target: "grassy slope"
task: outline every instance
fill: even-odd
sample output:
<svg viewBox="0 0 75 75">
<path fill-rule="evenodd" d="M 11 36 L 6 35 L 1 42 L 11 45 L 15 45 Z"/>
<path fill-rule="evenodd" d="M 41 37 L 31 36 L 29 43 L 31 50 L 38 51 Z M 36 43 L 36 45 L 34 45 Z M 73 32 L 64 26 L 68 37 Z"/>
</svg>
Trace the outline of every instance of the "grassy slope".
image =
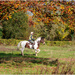
<svg viewBox="0 0 75 75">
<path fill-rule="evenodd" d="M 40 48 L 41 51 L 40 52 L 36 58 L 34 50 L 30 49 L 28 49 L 26 48 L 24 52 L 25 56 L 23 57 L 19 54 L 21 53 L 20 51 L 16 51 L 16 46 L 0 46 L 0 74 L 13 74 L 11 73 L 16 74 L 29 74 L 27 73 L 34 74 L 42 74 L 46 73 L 47 74 L 52 73 L 52 69 L 53 71 L 56 66 L 57 68 L 57 64 L 56 60 L 57 58 L 59 62 L 62 63 L 64 63 L 61 65 L 63 66 L 63 64 L 71 64 L 72 65 L 72 69 L 74 72 L 75 74 L 74 68 L 75 70 L 75 63 L 74 63 L 75 61 L 75 52 L 74 54 L 75 50 L 75 47 L 73 46 L 66 46 L 62 47 L 54 46 L 50 46 L 50 47 L 45 45 L 41 45 Z M 59 70 L 59 74 L 61 71 L 62 70 Z M 73 62 L 74 64 L 72 64 Z"/>
</svg>

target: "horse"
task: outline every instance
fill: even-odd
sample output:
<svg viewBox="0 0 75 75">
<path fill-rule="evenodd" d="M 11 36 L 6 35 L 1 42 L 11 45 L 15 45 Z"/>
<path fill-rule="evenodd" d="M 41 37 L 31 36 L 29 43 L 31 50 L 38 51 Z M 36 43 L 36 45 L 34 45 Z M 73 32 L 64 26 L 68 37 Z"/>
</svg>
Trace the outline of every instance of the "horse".
<svg viewBox="0 0 75 75">
<path fill-rule="evenodd" d="M 19 47 L 21 51 L 21 53 L 23 57 L 24 55 L 23 52 L 25 48 L 34 49 L 35 50 L 35 54 L 37 56 L 37 53 L 39 53 L 40 52 L 39 46 L 40 46 L 40 43 L 42 43 L 45 44 L 44 37 L 39 37 L 34 41 L 34 45 L 31 44 L 29 41 L 21 41 L 18 43 L 18 45 L 17 45 L 17 50 L 19 50 Z M 21 47 L 21 48 L 20 48 Z"/>
</svg>

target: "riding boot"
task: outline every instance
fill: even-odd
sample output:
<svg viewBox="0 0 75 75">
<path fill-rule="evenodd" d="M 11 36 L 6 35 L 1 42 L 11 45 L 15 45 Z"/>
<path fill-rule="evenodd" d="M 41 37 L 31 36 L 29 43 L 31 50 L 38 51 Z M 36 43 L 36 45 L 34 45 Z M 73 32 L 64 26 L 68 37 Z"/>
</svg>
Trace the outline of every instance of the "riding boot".
<svg viewBox="0 0 75 75">
<path fill-rule="evenodd" d="M 34 44 L 33 42 L 32 47 L 34 50 Z"/>
</svg>

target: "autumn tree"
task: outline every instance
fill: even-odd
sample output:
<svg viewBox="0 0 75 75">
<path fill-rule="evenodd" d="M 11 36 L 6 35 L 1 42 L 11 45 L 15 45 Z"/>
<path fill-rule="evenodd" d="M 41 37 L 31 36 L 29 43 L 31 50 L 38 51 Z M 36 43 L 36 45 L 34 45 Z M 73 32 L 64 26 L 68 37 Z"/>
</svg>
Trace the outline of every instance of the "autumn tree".
<svg viewBox="0 0 75 75">
<path fill-rule="evenodd" d="M 40 31 L 38 32 L 40 32 L 42 30 L 46 30 L 43 32 L 47 33 L 46 37 L 48 40 L 48 38 L 52 40 L 56 40 L 57 37 L 59 41 L 60 40 L 69 40 L 74 39 L 75 29 L 75 6 L 70 2 L 52 2 L 54 1 L 46 2 L 42 2 L 38 1 L 40 2 L 34 1 L 29 2 L 15 1 L 17 2 L 13 1 L 9 2 L 9 1 L 7 2 L 2 2 L 0 3 L 1 7 L 0 6 L 1 11 L 0 16 L 1 14 L 1 20 L 5 20 L 3 19 L 9 20 L 11 18 L 12 14 L 12 13 L 21 11 L 23 10 L 25 12 L 30 11 L 34 14 L 32 20 L 27 21 L 29 22 L 28 24 L 30 27 L 33 26 L 35 31 L 38 33 L 37 29 L 36 31 L 37 28 L 35 27 L 38 27 Z M 45 24 L 41 26 L 39 23 Z M 41 34 L 39 33 L 39 35 L 39 36 L 43 34 L 42 32 Z"/>
</svg>

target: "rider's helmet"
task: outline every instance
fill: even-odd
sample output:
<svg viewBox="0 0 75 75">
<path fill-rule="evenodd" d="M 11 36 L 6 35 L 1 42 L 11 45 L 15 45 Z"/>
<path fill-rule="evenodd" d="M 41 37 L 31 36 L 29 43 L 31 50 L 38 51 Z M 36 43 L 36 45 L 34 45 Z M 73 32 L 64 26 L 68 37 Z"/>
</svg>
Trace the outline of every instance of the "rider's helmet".
<svg viewBox="0 0 75 75">
<path fill-rule="evenodd" d="M 30 33 L 33 34 L 33 32 Z"/>
</svg>

